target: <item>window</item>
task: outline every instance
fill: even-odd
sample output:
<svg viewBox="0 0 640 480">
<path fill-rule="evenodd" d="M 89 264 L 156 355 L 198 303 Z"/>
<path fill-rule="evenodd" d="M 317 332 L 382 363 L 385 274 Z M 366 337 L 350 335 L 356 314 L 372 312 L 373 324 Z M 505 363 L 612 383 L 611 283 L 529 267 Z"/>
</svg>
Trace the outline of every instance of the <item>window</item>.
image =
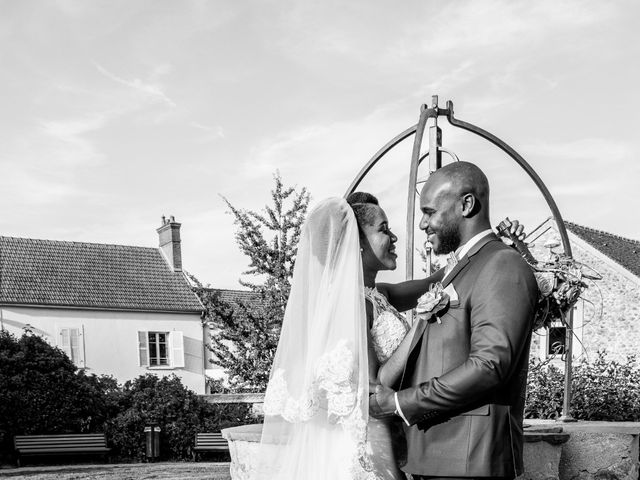
<svg viewBox="0 0 640 480">
<path fill-rule="evenodd" d="M 184 367 L 184 357 L 183 336 L 182 332 L 174 331 L 169 332 L 151 331 L 138 331 L 139 366 L 153 367 L 180 368 Z"/>
<path fill-rule="evenodd" d="M 84 333 L 82 327 L 63 327 L 58 329 L 57 345 L 79 368 L 84 368 L 85 364 L 84 351 Z"/>
<path fill-rule="evenodd" d="M 547 348 L 547 356 L 556 355 L 562 355 L 565 353 L 566 343 L 566 337 L 567 331 L 566 327 L 562 326 L 550 326 L 548 331 Z"/>
<path fill-rule="evenodd" d="M 169 358 L 167 344 L 168 333 L 162 332 L 148 332 L 149 363 L 150 366 L 169 365 Z"/>
</svg>

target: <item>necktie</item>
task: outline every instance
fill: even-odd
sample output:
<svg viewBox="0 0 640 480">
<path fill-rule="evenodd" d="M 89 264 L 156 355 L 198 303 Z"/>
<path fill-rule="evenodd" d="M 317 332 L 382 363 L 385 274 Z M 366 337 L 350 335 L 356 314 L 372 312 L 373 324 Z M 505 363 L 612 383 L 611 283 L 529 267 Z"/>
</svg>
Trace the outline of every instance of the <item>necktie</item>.
<svg viewBox="0 0 640 480">
<path fill-rule="evenodd" d="M 445 268 L 445 276 L 447 276 L 453 269 L 457 264 L 458 262 L 457 256 L 456 256 L 455 252 L 450 252 L 447 257 L 447 264 Z"/>
</svg>

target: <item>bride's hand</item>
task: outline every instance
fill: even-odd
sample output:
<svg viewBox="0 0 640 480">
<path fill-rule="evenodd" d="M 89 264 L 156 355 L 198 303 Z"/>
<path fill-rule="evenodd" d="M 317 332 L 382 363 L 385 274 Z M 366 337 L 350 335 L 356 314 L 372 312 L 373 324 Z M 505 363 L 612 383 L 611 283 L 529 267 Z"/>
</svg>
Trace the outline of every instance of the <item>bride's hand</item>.
<svg viewBox="0 0 640 480">
<path fill-rule="evenodd" d="M 511 245 L 509 237 L 522 241 L 527 237 L 524 231 L 525 226 L 516 219 L 511 221 L 508 217 L 500 223 L 500 225 L 498 228 L 499 235 L 503 236 L 503 239 L 507 239 L 507 243 Z M 504 224 L 508 225 L 508 230 L 500 232 L 500 227 Z"/>
<path fill-rule="evenodd" d="M 521 241 L 525 241 L 524 240 L 526 236 L 524 232 L 524 225 L 519 223 L 520 222 L 516 219 L 511 221 L 511 226 L 509 230 L 512 235 L 516 238 Z"/>
<path fill-rule="evenodd" d="M 394 390 L 391 389 L 382 385 L 378 385 L 375 390 L 375 393 L 370 394 L 369 399 L 369 414 L 375 418 L 383 418 L 393 416 L 395 409 Z"/>
</svg>

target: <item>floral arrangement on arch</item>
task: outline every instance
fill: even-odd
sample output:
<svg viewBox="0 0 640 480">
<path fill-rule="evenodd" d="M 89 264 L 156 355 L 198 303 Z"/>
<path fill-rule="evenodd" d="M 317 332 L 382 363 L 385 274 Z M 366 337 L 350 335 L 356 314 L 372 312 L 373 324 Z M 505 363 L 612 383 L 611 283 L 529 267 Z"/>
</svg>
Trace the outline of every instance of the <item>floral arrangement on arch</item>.
<svg viewBox="0 0 640 480">
<path fill-rule="evenodd" d="M 498 224 L 497 230 L 499 234 L 511 240 L 514 246 L 533 270 L 539 289 L 539 294 L 533 328 L 537 330 L 541 328 L 548 328 L 553 322 L 560 322 L 566 325 L 565 317 L 571 308 L 576 304 L 582 293 L 588 286 L 585 280 L 601 280 L 602 276 L 593 269 L 562 253 L 551 252 L 550 258 L 544 261 L 536 259 L 532 254 L 526 244 L 510 233 L 511 223 L 508 218 Z"/>
</svg>

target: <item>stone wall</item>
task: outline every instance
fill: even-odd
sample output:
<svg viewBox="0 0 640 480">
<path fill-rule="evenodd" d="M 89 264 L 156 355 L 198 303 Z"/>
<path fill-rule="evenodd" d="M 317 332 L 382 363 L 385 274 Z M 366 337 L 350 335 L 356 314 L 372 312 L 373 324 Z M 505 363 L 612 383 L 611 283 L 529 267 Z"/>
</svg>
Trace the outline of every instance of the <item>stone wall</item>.
<svg viewBox="0 0 640 480">
<path fill-rule="evenodd" d="M 547 420 L 526 420 L 529 427 L 525 428 L 524 460 L 525 472 L 517 480 L 637 480 L 640 460 L 639 443 L 640 423 L 626 422 L 581 422 L 561 424 Z M 223 437 L 228 440 L 232 459 L 231 472 L 233 480 L 256 480 L 256 462 L 258 458 L 258 447 L 261 436 L 262 425 L 245 425 L 221 430 Z M 540 431 L 563 432 L 557 435 L 547 433 L 551 438 L 535 439 Z"/>
<path fill-rule="evenodd" d="M 559 445 L 545 445 L 541 442 L 537 443 L 525 443 L 525 464 L 529 468 L 521 480 L 547 480 L 551 478 L 562 480 L 638 480 L 640 461 L 639 439 L 640 423 L 628 422 L 581 422 L 559 424 L 548 420 L 526 420 L 531 427 L 525 431 L 559 426 L 569 436 L 568 441 Z M 558 450 L 560 449 L 559 462 L 557 462 Z M 551 459 L 553 465 L 548 464 Z"/>
<path fill-rule="evenodd" d="M 596 271 L 603 277 L 601 281 L 589 282 L 590 286 L 583 293 L 584 301 L 580 301 L 574 312 L 574 324 L 577 337 L 573 342 L 574 358 L 584 356 L 585 351 L 588 359 L 592 359 L 598 350 L 606 350 L 609 358 L 624 361 L 628 355 L 637 354 L 640 343 L 640 279 L 625 270 L 618 264 L 570 233 L 571 243 L 574 258 Z M 548 258 L 549 252 L 543 245 L 551 235 L 557 235 L 554 230 L 549 232 L 536 241 L 532 251 L 538 259 Z M 537 332 L 532 339 L 532 355 L 539 356 L 547 341 L 544 332 Z"/>
</svg>

